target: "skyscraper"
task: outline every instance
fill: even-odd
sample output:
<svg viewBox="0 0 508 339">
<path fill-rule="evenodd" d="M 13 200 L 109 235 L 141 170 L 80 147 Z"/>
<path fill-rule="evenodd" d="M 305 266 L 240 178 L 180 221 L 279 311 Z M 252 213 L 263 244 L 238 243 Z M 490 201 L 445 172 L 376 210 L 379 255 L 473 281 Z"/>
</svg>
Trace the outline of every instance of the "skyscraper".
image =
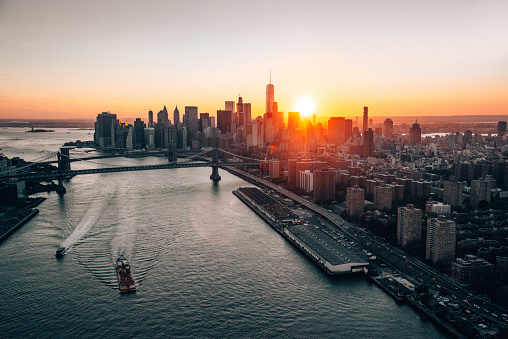
<svg viewBox="0 0 508 339">
<path fill-rule="evenodd" d="M 450 133 L 447 137 L 447 145 L 448 149 L 453 150 L 455 148 L 456 140 L 456 135 L 454 133 Z"/>
<path fill-rule="evenodd" d="M 463 143 L 464 145 L 469 144 L 471 144 L 473 135 L 471 130 L 465 130 L 464 132 Z"/>
<path fill-rule="evenodd" d="M 149 128 L 153 128 L 154 127 L 153 118 L 153 111 L 151 110 L 149 110 L 148 115 L 148 126 Z"/>
<path fill-rule="evenodd" d="M 200 113 L 199 116 L 198 127 L 199 131 L 204 131 L 206 128 L 211 127 L 210 122 L 210 118 L 209 113 Z"/>
<path fill-rule="evenodd" d="M 498 136 L 504 136 L 502 135 L 506 134 L 507 126 L 507 122 L 505 121 L 499 121 L 497 126 L 497 130 Z"/>
<path fill-rule="evenodd" d="M 177 150 L 178 136 L 177 138 L 178 131 L 176 125 L 175 125 L 168 128 L 168 137 L 169 141 L 168 156 L 168 161 L 171 162 L 176 162 L 177 160 Z"/>
<path fill-rule="evenodd" d="M 288 129 L 292 130 L 297 129 L 300 123 L 300 113 L 298 112 L 288 112 Z"/>
<path fill-rule="evenodd" d="M 341 145 L 344 143 L 345 135 L 345 118 L 343 117 L 332 117 L 329 119 L 328 126 L 328 141 L 336 146 Z"/>
<path fill-rule="evenodd" d="M 344 140 L 345 142 L 350 139 L 352 135 L 353 123 L 352 119 L 345 119 L 345 129 Z"/>
<path fill-rule="evenodd" d="M 169 121 L 168 114 L 166 106 L 164 106 L 163 110 L 159 111 L 159 112 L 157 115 L 157 124 L 168 126 L 169 126 Z"/>
<path fill-rule="evenodd" d="M 451 205 L 453 207 L 460 206 L 463 204 L 464 198 L 463 192 L 464 190 L 464 183 L 460 181 L 460 182 L 455 179 L 457 178 L 450 178 L 454 180 L 444 181 L 443 198 L 443 203 Z"/>
<path fill-rule="evenodd" d="M 364 208 L 365 190 L 356 185 L 355 186 L 347 188 L 346 205 L 346 210 L 348 215 L 352 216 L 357 217 L 364 212 Z"/>
<path fill-rule="evenodd" d="M 252 126 L 251 124 L 252 130 L 252 145 L 256 147 L 261 146 L 263 146 L 265 142 L 264 139 L 264 123 L 262 117 L 258 117 L 252 121 Z"/>
<path fill-rule="evenodd" d="M 188 134 L 189 133 L 198 131 L 198 107 L 194 106 L 185 106 L 185 122 Z"/>
<path fill-rule="evenodd" d="M 284 120 L 284 113 L 282 112 L 277 112 L 276 116 L 277 118 L 277 136 L 280 138 L 285 127 Z M 275 102 L 274 105 L 276 104 Z"/>
<path fill-rule="evenodd" d="M 393 133 L 393 121 L 389 118 L 387 118 L 384 122 L 384 132 L 385 136 L 390 137 L 388 138 L 392 137 Z"/>
<path fill-rule="evenodd" d="M 279 178 L 280 174 L 280 164 L 279 160 L 275 159 L 271 159 L 269 162 L 269 176 L 272 178 Z"/>
<path fill-rule="evenodd" d="M 313 202 L 324 202 L 336 199 L 335 198 L 335 186 L 336 184 L 335 179 L 336 175 L 335 171 L 330 170 L 326 169 L 327 170 L 318 170 L 314 171 L 313 182 Z"/>
<path fill-rule="evenodd" d="M 134 122 L 133 134 L 133 138 L 132 145 L 134 149 L 141 149 L 145 147 L 145 142 L 144 131 L 145 125 L 143 121 L 139 118 L 137 118 Z"/>
<path fill-rule="evenodd" d="M 382 184 L 383 185 L 376 185 L 374 188 L 374 208 L 380 210 L 391 210 L 392 206 L 393 194 L 393 188 L 390 184 L 390 186 Z"/>
<path fill-rule="evenodd" d="M 410 241 L 422 239 L 422 217 L 423 213 L 421 209 L 414 208 L 413 204 L 409 204 L 404 207 L 399 207 L 397 217 L 397 244 L 402 246 L 406 246 Z"/>
<path fill-rule="evenodd" d="M 267 143 L 271 143 L 275 141 L 276 135 L 276 120 L 274 116 L 274 113 L 270 112 L 266 112 L 263 117 L 264 123 L 264 128 L 265 142 Z"/>
<path fill-rule="evenodd" d="M 157 123 L 155 126 L 155 143 L 156 147 L 160 147 L 167 148 L 169 147 L 168 133 L 168 129 L 170 125 L 170 123 L 166 106 L 158 112 L 157 117 Z M 133 140 L 134 142 L 134 137 Z"/>
<path fill-rule="evenodd" d="M 368 129 L 368 107 L 364 107 L 363 110 L 363 131 L 367 131 Z"/>
<path fill-rule="evenodd" d="M 251 103 L 244 103 L 243 106 L 244 110 L 244 114 L 245 124 L 248 125 L 250 124 L 252 120 L 251 115 Z"/>
<path fill-rule="evenodd" d="M 488 178 L 480 178 L 477 180 L 471 180 L 470 203 L 473 208 L 477 208 L 480 201 L 484 201 L 491 202 L 491 191 L 493 187 L 492 183 L 493 179 L 492 177 Z"/>
<path fill-rule="evenodd" d="M 441 261 L 446 264 L 450 264 L 455 259 L 456 239 L 456 223 L 450 220 L 446 220 L 442 215 L 437 218 L 428 218 L 427 223 L 426 257 L 433 262 Z"/>
<path fill-rule="evenodd" d="M 178 130 L 180 126 L 180 118 L 179 111 L 177 107 L 178 106 L 175 106 L 174 115 L 174 119 L 173 123 L 177 129 Z"/>
<path fill-rule="evenodd" d="M 229 111 L 233 114 L 235 111 L 235 102 L 233 101 L 225 101 L 225 111 Z"/>
<path fill-rule="evenodd" d="M 240 127 L 244 125 L 245 123 L 245 118 L 244 109 L 243 98 L 240 96 L 239 96 L 237 104 L 237 111 L 236 109 L 238 119 L 237 123 L 238 125 L 236 126 Z"/>
<path fill-rule="evenodd" d="M 270 76 L 270 82 L 266 87 L 266 108 L 265 113 L 273 113 L 274 93 L 274 86 L 271 82 L 271 74 Z"/>
<path fill-rule="evenodd" d="M 115 147 L 114 143 L 115 137 L 115 128 L 118 123 L 116 116 L 116 114 L 112 114 L 108 112 L 103 112 L 98 115 L 95 124 L 94 142 L 100 147 Z"/>
<path fill-rule="evenodd" d="M 420 144 L 421 142 L 421 133 L 422 131 L 419 124 L 416 122 L 415 122 L 410 129 L 410 143 L 414 145 L 416 144 Z"/>
<path fill-rule="evenodd" d="M 370 127 L 367 131 L 364 131 L 364 136 L 363 153 L 363 157 L 367 158 L 372 156 L 374 152 L 374 133 Z"/>
<path fill-rule="evenodd" d="M 231 133 L 232 116 L 232 112 L 231 111 L 223 110 L 217 110 L 217 127 L 220 131 L 221 129 L 222 134 Z"/>
</svg>

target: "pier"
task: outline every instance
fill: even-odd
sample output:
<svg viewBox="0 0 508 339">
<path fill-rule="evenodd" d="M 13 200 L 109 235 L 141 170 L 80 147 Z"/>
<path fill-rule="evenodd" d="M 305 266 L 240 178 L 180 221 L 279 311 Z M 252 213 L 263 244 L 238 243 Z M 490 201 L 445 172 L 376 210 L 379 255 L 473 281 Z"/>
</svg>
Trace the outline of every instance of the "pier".
<svg viewBox="0 0 508 339">
<path fill-rule="evenodd" d="M 257 188 L 247 187 L 249 188 L 240 188 L 232 193 L 236 196 L 278 232 L 313 261 L 329 275 L 338 275 L 356 273 L 365 271 L 369 263 L 366 257 L 362 252 L 354 250 L 352 246 L 346 241 L 344 236 L 340 237 L 323 231 L 319 226 L 303 221 L 287 207 L 281 204 L 264 192 Z"/>
</svg>

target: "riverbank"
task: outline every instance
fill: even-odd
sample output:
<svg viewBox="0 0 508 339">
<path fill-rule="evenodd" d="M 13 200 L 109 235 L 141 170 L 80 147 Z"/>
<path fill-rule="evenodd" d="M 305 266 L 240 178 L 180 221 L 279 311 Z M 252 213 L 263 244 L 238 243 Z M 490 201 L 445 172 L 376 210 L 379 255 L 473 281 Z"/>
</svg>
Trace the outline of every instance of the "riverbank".
<svg viewBox="0 0 508 339">
<path fill-rule="evenodd" d="M 456 330 L 444 319 L 437 316 L 432 309 L 428 309 L 422 306 L 415 300 L 416 296 L 413 288 L 409 289 L 407 288 L 406 284 L 398 280 L 408 280 L 399 276 L 399 274 L 394 268 L 390 268 L 392 274 L 376 274 L 375 271 L 371 272 L 365 272 L 368 278 L 368 280 L 373 282 L 394 299 L 398 303 L 406 303 L 418 313 L 424 315 L 437 326 L 450 335 L 457 338 L 467 338 Z M 257 179 L 238 170 L 228 170 L 230 173 L 239 177 L 257 186 L 264 188 L 273 189 L 262 182 L 262 179 Z M 296 246 L 299 249 L 310 258 L 314 258 L 306 251 Z M 262 217 L 258 211 L 250 206 L 258 215 Z M 267 221 L 267 218 L 262 218 L 266 221 Z"/>
<path fill-rule="evenodd" d="M 21 208 L 12 207 L 10 208 L 5 208 L 0 215 L 0 243 L 25 224 L 30 220 L 37 214 L 39 213 L 39 209 L 34 208 L 47 198 L 40 197 L 32 200 L 25 206 Z"/>
</svg>

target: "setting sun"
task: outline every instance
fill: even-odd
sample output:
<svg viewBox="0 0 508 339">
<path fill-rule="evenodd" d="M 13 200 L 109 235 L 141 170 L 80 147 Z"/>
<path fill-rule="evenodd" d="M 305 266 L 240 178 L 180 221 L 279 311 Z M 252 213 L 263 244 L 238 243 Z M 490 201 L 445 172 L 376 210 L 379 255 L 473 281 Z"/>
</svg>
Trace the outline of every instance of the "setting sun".
<svg viewBox="0 0 508 339">
<path fill-rule="evenodd" d="M 314 100 L 309 97 L 306 96 L 299 98 L 295 104 L 295 111 L 299 112 L 302 117 L 310 116 L 315 113 L 315 110 L 316 106 Z"/>
</svg>

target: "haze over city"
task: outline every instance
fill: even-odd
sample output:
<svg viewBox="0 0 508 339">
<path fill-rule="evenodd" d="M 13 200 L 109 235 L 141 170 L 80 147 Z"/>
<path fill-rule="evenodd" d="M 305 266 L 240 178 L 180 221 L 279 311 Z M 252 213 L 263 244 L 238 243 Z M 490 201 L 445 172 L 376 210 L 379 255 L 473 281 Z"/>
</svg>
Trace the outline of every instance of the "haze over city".
<svg viewBox="0 0 508 339">
<path fill-rule="evenodd" d="M 0 118 L 94 118 L 99 112 L 110 111 L 122 119 L 142 116 L 145 120 L 148 110 L 158 111 L 165 105 L 170 108 L 193 105 L 213 116 L 226 100 L 235 100 L 240 96 L 252 104 L 252 116 L 264 115 L 265 86 L 271 79 L 276 85 L 275 97 L 282 112 L 302 110 L 302 97 L 312 107 L 319 120 L 332 116 L 359 116 L 363 106 L 370 106 L 370 116 L 466 115 L 507 114 L 508 70 L 507 65 L 508 45 L 503 44 L 508 27 L 505 16 L 508 10 L 506 1 L 385 1 L 323 1 L 317 2 L 247 1 L 123 2 L 71 2 L 50 0 L 46 1 L 1 1 L 0 6 Z"/>
</svg>

